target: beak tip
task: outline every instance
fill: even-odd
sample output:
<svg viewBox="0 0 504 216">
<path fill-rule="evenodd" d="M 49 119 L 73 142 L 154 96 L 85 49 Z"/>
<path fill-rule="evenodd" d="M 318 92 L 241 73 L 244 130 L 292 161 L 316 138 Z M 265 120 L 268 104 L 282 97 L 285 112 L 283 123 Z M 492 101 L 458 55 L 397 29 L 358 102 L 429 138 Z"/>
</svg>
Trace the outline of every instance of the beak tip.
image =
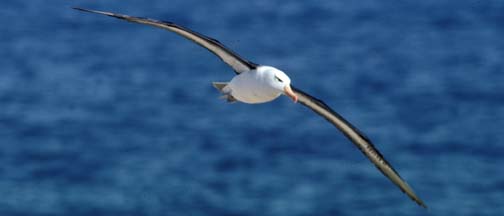
<svg viewBox="0 0 504 216">
<path fill-rule="evenodd" d="M 298 96 L 294 93 L 290 87 L 291 86 L 286 86 L 284 90 L 284 93 L 293 100 L 294 103 L 297 103 L 298 99 Z"/>
</svg>

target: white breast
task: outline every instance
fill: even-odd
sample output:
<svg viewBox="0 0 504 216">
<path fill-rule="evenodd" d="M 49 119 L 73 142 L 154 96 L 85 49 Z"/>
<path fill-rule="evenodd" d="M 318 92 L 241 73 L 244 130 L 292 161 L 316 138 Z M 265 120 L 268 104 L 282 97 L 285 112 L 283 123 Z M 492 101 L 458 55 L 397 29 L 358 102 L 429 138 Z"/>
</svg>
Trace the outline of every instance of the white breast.
<svg viewBox="0 0 504 216">
<path fill-rule="evenodd" d="M 268 102 L 280 96 L 282 92 L 278 91 L 278 90 L 271 87 L 269 83 L 265 74 L 259 67 L 258 70 L 254 70 L 246 72 L 241 73 L 233 78 L 228 85 L 231 91 L 231 95 L 238 100 L 242 102 L 251 104 L 256 103 L 261 103 Z"/>
</svg>

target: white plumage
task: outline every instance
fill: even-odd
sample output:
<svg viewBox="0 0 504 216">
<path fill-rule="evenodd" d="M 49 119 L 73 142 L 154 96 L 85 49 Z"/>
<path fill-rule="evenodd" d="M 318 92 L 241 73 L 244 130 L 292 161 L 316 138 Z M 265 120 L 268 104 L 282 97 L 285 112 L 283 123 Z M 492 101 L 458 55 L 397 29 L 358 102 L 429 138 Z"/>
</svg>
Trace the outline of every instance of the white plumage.
<svg viewBox="0 0 504 216">
<path fill-rule="evenodd" d="M 238 101 L 251 104 L 268 102 L 274 100 L 287 90 L 284 89 L 290 89 L 290 78 L 283 72 L 273 67 L 267 66 L 260 66 L 255 69 L 245 72 L 243 72 L 235 76 L 221 91 L 223 94 L 231 96 Z"/>
</svg>

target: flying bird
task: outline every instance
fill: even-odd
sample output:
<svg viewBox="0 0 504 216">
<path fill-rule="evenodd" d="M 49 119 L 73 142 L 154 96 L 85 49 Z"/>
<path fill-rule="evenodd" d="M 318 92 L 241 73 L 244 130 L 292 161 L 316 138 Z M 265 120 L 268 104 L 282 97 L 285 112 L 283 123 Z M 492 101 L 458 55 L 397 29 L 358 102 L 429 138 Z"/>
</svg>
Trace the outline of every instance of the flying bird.
<svg viewBox="0 0 504 216">
<path fill-rule="evenodd" d="M 243 58 L 222 44 L 217 40 L 171 22 L 155 20 L 148 18 L 137 17 L 101 11 L 79 8 L 75 7 L 76 10 L 104 15 L 128 21 L 152 26 L 164 29 L 175 33 L 198 44 L 213 53 L 232 68 L 236 74 L 229 82 L 214 82 L 213 86 L 219 90 L 223 97 L 229 102 L 241 102 L 251 104 L 263 103 L 271 101 L 282 95 L 286 95 L 295 102 L 302 104 L 324 118 L 338 129 L 361 150 L 364 155 L 388 178 L 415 202 L 422 207 L 427 208 L 423 201 L 416 195 L 410 186 L 406 183 L 366 136 L 321 100 L 316 98 L 301 90 L 292 86 L 290 78 L 282 71 L 274 67 L 254 63 Z"/>
</svg>

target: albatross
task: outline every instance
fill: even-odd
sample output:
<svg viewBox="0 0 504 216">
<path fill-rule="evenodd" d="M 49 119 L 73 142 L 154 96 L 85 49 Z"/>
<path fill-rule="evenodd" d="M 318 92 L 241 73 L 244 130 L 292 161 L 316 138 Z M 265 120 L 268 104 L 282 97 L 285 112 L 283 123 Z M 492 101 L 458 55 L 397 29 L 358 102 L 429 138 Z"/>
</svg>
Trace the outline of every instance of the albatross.
<svg viewBox="0 0 504 216">
<path fill-rule="evenodd" d="M 424 203 L 383 156 L 369 139 L 355 127 L 321 100 L 291 85 L 291 79 L 282 71 L 274 67 L 257 64 L 243 58 L 225 46 L 217 40 L 172 22 L 155 20 L 155 19 L 131 16 L 114 13 L 74 7 L 74 9 L 81 11 L 104 15 L 136 23 L 148 25 L 164 29 L 175 33 L 207 49 L 218 57 L 233 69 L 236 74 L 229 82 L 213 82 L 213 86 L 219 90 L 223 98 L 230 102 L 241 102 L 251 104 L 263 103 L 271 101 L 282 95 L 286 95 L 295 102 L 302 104 L 324 118 L 342 132 L 383 174 L 403 192 L 419 205 L 425 208 L 428 208 Z"/>
</svg>

